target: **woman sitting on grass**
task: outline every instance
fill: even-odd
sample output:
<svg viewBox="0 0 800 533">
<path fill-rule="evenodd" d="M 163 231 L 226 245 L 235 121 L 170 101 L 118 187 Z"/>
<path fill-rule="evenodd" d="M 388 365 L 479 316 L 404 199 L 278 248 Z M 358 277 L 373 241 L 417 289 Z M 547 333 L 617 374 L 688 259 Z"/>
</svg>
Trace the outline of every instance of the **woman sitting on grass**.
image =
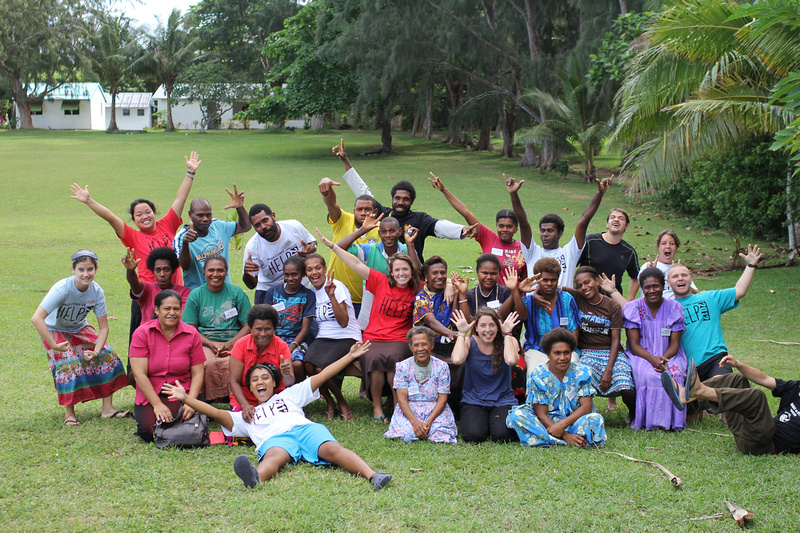
<svg viewBox="0 0 800 533">
<path fill-rule="evenodd" d="M 234 470 L 246 487 L 251 488 L 274 477 L 281 467 L 290 463 L 295 464 L 301 460 L 317 465 L 335 464 L 354 474 L 364 477 L 371 482 L 375 491 L 385 487 L 391 479 L 391 475 L 374 471 L 357 454 L 338 443 L 326 427 L 305 418 L 302 407 L 319 398 L 319 387 L 365 353 L 370 343 L 359 343 L 355 344 L 347 354 L 324 369 L 319 373 L 276 395 L 273 390 L 280 382 L 279 370 L 272 365 L 254 365 L 248 372 L 246 379 L 251 392 L 257 400 L 252 423 L 245 422 L 242 413 L 224 411 L 188 396 L 183 387 L 165 384 L 163 392 L 219 422 L 228 436 L 249 437 L 256 444 L 259 460 L 257 468 L 252 465 L 247 455 L 239 455 L 234 462 Z"/>
<path fill-rule="evenodd" d="M 456 443 L 457 428 L 452 410 L 447 402 L 450 389 L 450 373 L 447 363 L 430 355 L 434 347 L 435 333 L 429 327 L 417 326 L 407 332 L 407 340 L 414 357 L 396 363 L 394 386 L 398 400 L 389 428 L 384 437 L 401 439 L 405 442 L 416 440 L 428 440 L 432 442 Z"/>
<path fill-rule="evenodd" d="M 61 280 L 53 285 L 38 307 L 31 319 L 45 346 L 59 402 L 66 409 L 65 424 L 74 426 L 79 424 L 75 411 L 75 404 L 99 398 L 103 399 L 102 418 L 123 418 L 131 416 L 129 411 L 118 411 L 113 407 L 112 394 L 129 384 L 121 360 L 106 341 L 109 331 L 105 297 L 102 289 L 94 280 L 97 268 L 97 255 L 88 250 L 80 250 L 72 256 L 73 276 Z M 87 322 L 86 317 L 93 310 L 98 320 L 99 333 Z"/>
<path fill-rule="evenodd" d="M 640 272 L 639 279 L 643 297 L 628 303 L 622 309 L 628 344 L 628 351 L 636 387 L 636 412 L 631 425 L 633 429 L 683 430 L 686 425 L 686 412 L 674 406 L 661 384 L 661 373 L 667 371 L 679 383 L 685 382 L 686 357 L 680 342 L 681 337 L 686 328 L 683 306 L 673 299 L 667 299 L 664 295 L 664 274 L 659 267 L 648 267 Z"/>
<path fill-rule="evenodd" d="M 250 301 L 242 289 L 226 281 L 228 269 L 227 261 L 220 255 L 212 255 L 206 259 L 204 266 L 205 284 L 193 290 L 187 300 L 183 319 L 186 324 L 196 327 L 200 334 L 206 359 L 203 390 L 207 401 L 227 402 L 230 394 L 230 379 L 229 356 L 232 349 L 237 340 L 249 333 L 246 316 L 251 307 Z"/>
<path fill-rule="evenodd" d="M 456 364 L 465 364 L 465 375 L 461 406 L 461 423 L 462 437 L 465 442 L 478 443 L 490 439 L 497 442 L 507 442 L 514 439 L 514 432 L 508 429 L 505 421 L 510 410 L 517 404 L 511 384 L 511 369 L 519 360 L 519 344 L 512 334 L 513 327 L 519 322 L 517 312 L 511 312 L 502 324 L 497 313 L 488 307 L 482 307 L 477 312 L 474 321 L 469 323 L 458 309 L 453 312 L 453 321 L 459 331 L 451 360 Z M 471 330 L 472 336 L 467 338 Z"/>
<path fill-rule="evenodd" d="M 130 345 L 129 356 L 136 383 L 136 395 L 134 403 L 134 413 L 137 424 L 137 434 L 146 442 L 153 442 L 153 430 L 156 422 L 171 422 L 178 412 L 181 402 L 169 401 L 166 395 L 159 393 L 165 383 L 180 383 L 190 397 L 198 398 L 202 391 L 205 358 L 201 338 L 196 329 L 182 322 L 182 307 L 180 294 L 173 290 L 165 290 L 156 295 L 154 300 L 156 319 L 147 320 L 135 331 Z M 182 411 L 182 421 L 194 416 L 194 410 L 188 407 Z"/>
<path fill-rule="evenodd" d="M 594 412 L 592 398 L 593 390 L 591 372 L 587 366 L 571 362 L 571 356 L 576 347 L 575 335 L 561 327 L 550 331 L 542 337 L 541 346 L 548 359 L 547 363 L 533 369 L 528 378 L 528 397 L 526 403 L 513 409 L 507 419 L 507 426 L 516 430 L 522 445 L 545 447 L 560 445 L 583 447 L 604 445 L 606 438 L 603 416 Z"/>
</svg>

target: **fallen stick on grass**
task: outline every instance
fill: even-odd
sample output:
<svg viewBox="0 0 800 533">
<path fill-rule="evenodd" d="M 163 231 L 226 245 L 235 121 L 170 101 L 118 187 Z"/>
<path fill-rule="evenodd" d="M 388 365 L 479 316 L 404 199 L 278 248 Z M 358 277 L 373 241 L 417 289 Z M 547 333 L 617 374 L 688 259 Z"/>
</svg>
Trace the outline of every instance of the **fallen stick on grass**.
<svg viewBox="0 0 800 533">
<path fill-rule="evenodd" d="M 715 519 L 725 517 L 731 515 L 731 513 L 729 512 L 722 512 L 716 514 L 697 517 L 685 519 L 685 521 L 698 521 L 711 519 Z"/>
<path fill-rule="evenodd" d="M 678 477 L 673 474 L 663 466 L 656 462 L 637 459 L 617 452 L 603 451 L 602 453 L 608 454 L 612 454 L 617 455 L 630 461 L 642 463 L 650 465 L 655 467 L 662 471 L 669 479 L 670 483 L 675 487 L 682 485 L 682 480 Z"/>
<path fill-rule="evenodd" d="M 706 432 L 690 428 L 684 428 L 688 431 L 696 432 L 698 433 L 717 436 L 726 437 L 731 437 L 732 435 L 730 434 L 726 434 L 710 432 Z"/>
<path fill-rule="evenodd" d="M 765 342 L 772 343 L 780 345 L 789 346 L 800 346 L 800 343 L 796 342 L 786 342 L 778 341 L 767 339 L 750 339 L 751 341 L 756 342 Z"/>
</svg>

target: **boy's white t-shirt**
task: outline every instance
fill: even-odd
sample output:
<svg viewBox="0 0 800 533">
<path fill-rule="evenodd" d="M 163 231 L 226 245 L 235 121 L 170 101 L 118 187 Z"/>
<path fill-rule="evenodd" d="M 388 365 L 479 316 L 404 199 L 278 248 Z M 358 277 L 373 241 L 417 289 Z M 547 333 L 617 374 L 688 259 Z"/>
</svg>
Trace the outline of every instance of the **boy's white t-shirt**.
<svg viewBox="0 0 800 533">
<path fill-rule="evenodd" d="M 321 397 L 319 391 L 312 391 L 309 377 L 302 382 L 286 389 L 280 393 L 275 395 L 265 402 L 255 407 L 253 420 L 250 424 L 244 421 L 242 412 L 229 412 L 234 422 L 231 431 L 223 427 L 223 431 L 226 436 L 249 437 L 258 448 L 269 439 L 287 432 L 295 427 L 314 423 L 305 417 L 302 407 Z"/>
</svg>

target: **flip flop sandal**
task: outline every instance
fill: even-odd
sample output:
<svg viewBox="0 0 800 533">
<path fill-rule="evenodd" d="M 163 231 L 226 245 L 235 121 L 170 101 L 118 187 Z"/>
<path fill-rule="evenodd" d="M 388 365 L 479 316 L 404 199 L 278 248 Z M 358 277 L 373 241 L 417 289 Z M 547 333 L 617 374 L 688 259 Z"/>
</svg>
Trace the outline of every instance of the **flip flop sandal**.
<svg viewBox="0 0 800 533">
<path fill-rule="evenodd" d="M 65 419 L 64 422 L 65 425 L 70 426 L 76 426 L 80 425 L 80 422 L 76 419 Z"/>
<path fill-rule="evenodd" d="M 130 411 L 121 411 L 117 410 L 109 416 L 101 418 L 110 419 L 119 419 L 130 418 L 132 415 Z"/>
<path fill-rule="evenodd" d="M 340 418 L 345 421 L 354 421 L 354 412 L 350 411 L 346 413 L 340 413 Z"/>
<path fill-rule="evenodd" d="M 383 415 L 379 417 L 377 417 L 373 416 L 373 419 L 374 423 L 386 423 L 386 417 L 387 416 Z"/>
<path fill-rule="evenodd" d="M 686 375 L 686 379 L 684 389 L 684 401 L 689 402 L 691 388 L 694 386 L 697 380 L 696 369 L 696 364 L 693 358 L 689 358 L 689 360 L 687 363 Z"/>
<path fill-rule="evenodd" d="M 676 388 L 675 383 L 668 371 L 661 372 L 661 382 L 664 389 L 675 407 L 680 411 L 684 411 L 684 406 L 681 402 L 679 396 L 678 390 Z"/>
<path fill-rule="evenodd" d="M 337 411 L 338 410 L 334 409 L 332 410 L 328 410 L 324 411 L 323 415 L 326 419 L 331 420 L 337 417 Z"/>
</svg>

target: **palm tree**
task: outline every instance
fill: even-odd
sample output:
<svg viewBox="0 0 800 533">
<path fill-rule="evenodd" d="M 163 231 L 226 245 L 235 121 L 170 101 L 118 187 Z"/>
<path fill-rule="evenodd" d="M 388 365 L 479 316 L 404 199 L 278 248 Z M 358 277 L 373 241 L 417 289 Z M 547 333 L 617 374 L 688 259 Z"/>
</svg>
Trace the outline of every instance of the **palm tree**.
<svg viewBox="0 0 800 533">
<path fill-rule="evenodd" d="M 117 131 L 116 114 L 116 97 L 124 78 L 132 72 L 131 68 L 144 53 L 138 41 L 139 32 L 131 27 L 131 20 L 123 15 L 115 16 L 101 13 L 98 17 L 98 26 L 95 31 L 90 56 L 91 68 L 109 88 L 111 96 L 111 113 L 108 131 Z"/>
<path fill-rule="evenodd" d="M 192 63 L 197 43 L 197 39 L 191 37 L 188 32 L 181 28 L 183 21 L 180 10 L 174 9 L 168 18 L 166 26 L 159 23 L 154 32 L 150 37 L 150 56 L 154 64 L 159 82 L 164 85 L 167 98 L 167 131 L 175 131 L 172 115 L 172 95 L 178 75 Z"/>
<path fill-rule="evenodd" d="M 594 84 L 574 61 L 568 64 L 569 72 L 562 72 L 558 76 L 562 84 L 561 96 L 557 97 L 538 89 L 528 90 L 523 97 L 524 101 L 538 107 L 544 120 L 533 127 L 521 130 L 516 134 L 516 141 L 544 146 L 548 146 L 556 152 L 565 153 L 580 152 L 585 160 L 584 182 L 594 182 L 596 178 L 594 159 L 602 147 L 604 141 L 612 131 L 612 111 L 610 96 L 603 86 Z"/>
<path fill-rule="evenodd" d="M 620 108 L 618 125 L 611 141 L 627 150 L 623 172 L 635 178 L 635 191 L 642 191 L 670 184 L 698 159 L 755 132 L 775 133 L 792 122 L 792 112 L 783 105 L 772 101 L 773 90 L 777 83 L 800 64 L 800 33 L 796 30 L 800 15 L 800 4 L 792 0 L 775 0 L 741 5 L 731 0 L 690 0 L 674 4 L 661 14 L 643 36 L 617 99 Z"/>
</svg>

